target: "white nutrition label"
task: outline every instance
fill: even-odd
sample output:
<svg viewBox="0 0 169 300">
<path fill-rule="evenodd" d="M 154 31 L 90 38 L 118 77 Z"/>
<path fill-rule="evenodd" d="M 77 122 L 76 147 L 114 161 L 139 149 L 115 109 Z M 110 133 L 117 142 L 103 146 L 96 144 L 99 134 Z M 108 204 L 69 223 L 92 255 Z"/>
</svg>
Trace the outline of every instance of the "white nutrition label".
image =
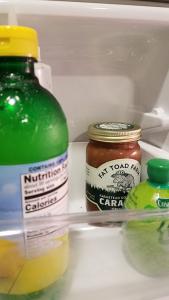
<svg viewBox="0 0 169 300">
<path fill-rule="evenodd" d="M 21 175 L 22 204 L 23 219 L 29 219 L 27 218 L 49 216 L 65 213 L 67 210 L 68 179 L 67 164 L 67 156 L 62 156 L 59 160 L 57 158 L 48 164 L 44 164 L 43 162 L 41 166 L 34 166 L 28 169 L 34 172 L 29 172 Z M 25 232 L 25 242 L 27 254 L 29 258 L 42 254 L 49 249 L 53 247 L 60 243 L 56 238 L 63 235 L 67 232 L 67 228 L 58 225 L 57 226 L 53 226 L 45 228 L 41 230 L 37 230 L 29 231 Z"/>
<path fill-rule="evenodd" d="M 13 218 L 23 223 L 24 230 L 23 239 L 23 244 L 29 258 L 30 257 L 34 257 L 52 247 L 53 243 L 56 247 L 56 243 L 60 243 L 59 237 L 63 236 L 67 232 L 67 228 L 58 223 L 54 226 L 47 225 L 43 226 L 39 229 L 33 226 L 31 230 L 26 230 L 26 219 L 48 216 L 50 222 L 50 216 L 67 213 L 68 185 L 67 156 L 67 151 L 61 155 L 48 160 L 22 165 L 17 165 L 7 166 L 9 165 L 0 166 L 0 191 L 3 201 L 0 201 L 0 218 L 7 221 Z"/>
<path fill-rule="evenodd" d="M 23 212 L 24 218 L 35 217 L 54 214 L 62 213 L 66 211 L 67 201 L 68 184 L 67 183 L 68 179 L 67 172 L 67 161 L 64 161 L 57 166 L 40 172 L 23 174 L 21 177 L 22 195 L 22 200 Z"/>
</svg>

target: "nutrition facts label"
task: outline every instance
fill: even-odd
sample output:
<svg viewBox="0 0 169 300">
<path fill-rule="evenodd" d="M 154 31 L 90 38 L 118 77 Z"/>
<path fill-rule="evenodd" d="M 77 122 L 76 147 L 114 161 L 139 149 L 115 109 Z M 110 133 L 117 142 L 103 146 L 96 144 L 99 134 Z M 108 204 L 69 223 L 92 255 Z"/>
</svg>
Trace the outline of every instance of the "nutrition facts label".
<svg viewBox="0 0 169 300">
<path fill-rule="evenodd" d="M 22 222 L 25 229 L 23 233 L 23 242 L 27 257 L 34 257 L 40 255 L 43 251 L 43 253 L 53 246 L 53 242 L 56 246 L 56 239 L 62 236 L 67 232 L 67 228 L 63 227 L 62 224 L 56 224 L 56 226 L 45 225 L 40 228 L 36 228 L 36 226 L 32 226 L 33 230 L 27 230 L 26 225 L 26 221 L 30 218 L 48 216 L 50 221 L 50 216 L 66 213 L 67 209 L 68 187 L 67 156 L 66 152 L 61 155 L 48 160 L 24 165 L 0 166 L 0 194 L 3 201 L 0 201 L 0 218 L 7 221 L 13 218 Z"/>
<path fill-rule="evenodd" d="M 33 217 L 50 216 L 65 213 L 67 209 L 68 178 L 67 169 L 67 156 L 64 155 L 60 157 L 40 164 L 30 166 L 27 173 L 22 174 L 21 177 L 22 203 L 22 208 L 23 216 L 25 220 Z M 66 228 L 59 225 L 45 228 L 41 230 L 25 231 L 25 242 L 27 254 L 27 257 L 31 258 L 41 254 L 53 247 L 56 247 L 56 244 L 60 242 L 56 238 L 63 235 L 67 232 Z M 39 246 L 43 244 L 43 247 Z"/>
<path fill-rule="evenodd" d="M 68 180 L 67 175 L 67 160 L 61 163 L 55 167 L 53 167 L 44 171 L 29 173 L 21 175 L 22 196 L 23 214 L 25 218 L 36 216 L 42 216 L 44 215 L 64 212 L 66 204 L 66 198 L 68 189 L 67 180 Z"/>
</svg>

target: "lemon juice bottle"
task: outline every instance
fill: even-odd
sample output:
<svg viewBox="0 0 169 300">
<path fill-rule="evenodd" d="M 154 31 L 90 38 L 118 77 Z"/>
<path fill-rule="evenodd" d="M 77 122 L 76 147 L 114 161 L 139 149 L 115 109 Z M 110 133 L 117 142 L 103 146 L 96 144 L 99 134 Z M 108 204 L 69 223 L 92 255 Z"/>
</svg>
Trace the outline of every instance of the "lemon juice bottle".
<svg viewBox="0 0 169 300">
<path fill-rule="evenodd" d="M 67 207 L 68 177 L 67 169 L 68 129 L 64 112 L 54 96 L 40 85 L 34 73 L 34 66 L 38 58 L 38 41 L 36 31 L 32 28 L 16 26 L 0 26 L 0 151 L 0 218 L 6 225 L 10 219 L 19 220 L 24 227 L 24 222 L 30 218 L 48 216 L 64 213 Z M 11 299 L 29 298 L 40 299 L 46 289 L 62 276 L 67 266 L 68 250 L 68 241 L 66 229 L 53 228 L 37 231 L 35 227 L 32 231 L 23 231 L 22 236 L 0 237 L 0 299 L 13 298 Z M 45 295 L 50 300 L 50 294 Z"/>
</svg>

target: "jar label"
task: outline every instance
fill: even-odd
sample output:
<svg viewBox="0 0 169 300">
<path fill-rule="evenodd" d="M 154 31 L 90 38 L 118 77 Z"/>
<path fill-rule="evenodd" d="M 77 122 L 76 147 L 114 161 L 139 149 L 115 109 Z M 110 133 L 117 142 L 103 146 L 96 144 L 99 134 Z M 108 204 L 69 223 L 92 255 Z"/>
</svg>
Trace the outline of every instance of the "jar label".
<svg viewBox="0 0 169 300">
<path fill-rule="evenodd" d="M 141 168 L 140 164 L 137 160 L 131 159 L 120 159 L 116 160 L 109 161 L 101 165 L 97 168 L 92 167 L 88 163 L 86 166 L 86 194 L 87 200 L 95 205 L 100 210 L 119 209 L 124 207 L 124 202 L 126 198 L 129 191 L 140 182 L 140 174 Z"/>
<path fill-rule="evenodd" d="M 65 213 L 67 209 L 68 180 L 67 163 L 67 152 L 57 157 L 44 161 L 30 164 L 9 166 L 0 166 L 0 219 L 7 222 L 11 219 L 21 220 L 20 221 L 35 217 L 51 216 L 58 214 Z M 44 230 L 36 230 L 36 228 L 32 231 L 25 231 L 24 236 L 26 246 L 30 256 L 35 254 L 37 244 L 39 248 L 38 253 L 41 251 L 40 242 L 43 243 L 43 252 L 45 248 L 44 242 L 52 235 L 56 237 L 65 234 L 65 229 L 59 230 L 59 225 L 54 228 L 53 225 L 50 229 Z M 46 247 L 49 247 L 49 243 L 46 243 Z"/>
</svg>

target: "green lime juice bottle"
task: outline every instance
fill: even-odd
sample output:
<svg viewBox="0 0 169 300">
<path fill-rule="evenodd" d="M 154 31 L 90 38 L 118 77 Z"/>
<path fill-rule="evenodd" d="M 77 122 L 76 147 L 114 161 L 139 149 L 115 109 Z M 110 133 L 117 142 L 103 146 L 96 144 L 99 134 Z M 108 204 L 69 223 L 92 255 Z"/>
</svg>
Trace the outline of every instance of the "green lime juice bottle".
<svg viewBox="0 0 169 300">
<path fill-rule="evenodd" d="M 134 188 L 132 189 L 127 198 L 125 203 L 125 207 L 128 208 L 136 209 L 157 208 L 169 208 L 169 160 L 163 159 L 152 159 L 148 161 L 147 166 L 148 180 L 142 182 Z"/>
<path fill-rule="evenodd" d="M 150 218 L 144 221 L 130 221 L 123 226 L 124 252 L 132 266 L 142 273 L 151 276 L 164 276 L 169 275 L 169 219 L 165 216 L 160 218 Z M 124 206 L 129 209 L 165 209 L 169 208 L 169 160 L 163 159 L 152 159 L 148 161 L 147 166 L 148 180 L 141 183 L 133 189 L 132 189 L 127 198 Z"/>
<path fill-rule="evenodd" d="M 31 28 L 16 26 L 0 26 L 0 218 L 8 227 L 8 220 L 15 219 L 23 224 L 23 230 L 25 220 L 36 217 L 50 216 L 66 212 L 68 187 L 67 163 L 68 131 L 66 119 L 63 110 L 53 95 L 41 86 L 34 73 L 34 66 L 38 56 L 38 43 L 36 31 Z M 57 227 L 38 230 L 34 227 L 32 231 L 24 231 L 20 236 L 6 236 L 0 239 L 0 299 L 21 299 L 41 299 L 41 291 L 44 298 L 44 290 L 48 288 L 60 279 L 67 267 L 68 253 L 68 238 L 66 229 Z M 47 293 L 46 298 L 51 299 L 51 294 Z"/>
</svg>

